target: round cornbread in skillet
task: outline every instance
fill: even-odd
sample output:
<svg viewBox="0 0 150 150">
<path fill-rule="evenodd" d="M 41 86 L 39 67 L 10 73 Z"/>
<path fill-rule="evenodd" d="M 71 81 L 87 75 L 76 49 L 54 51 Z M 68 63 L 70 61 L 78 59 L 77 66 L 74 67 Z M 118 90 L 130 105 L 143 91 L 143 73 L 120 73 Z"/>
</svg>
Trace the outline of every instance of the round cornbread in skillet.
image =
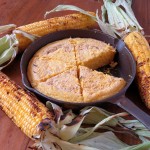
<svg viewBox="0 0 150 150">
<path fill-rule="evenodd" d="M 70 102 L 88 102 L 100 100 L 111 96 L 119 92 L 125 85 L 124 79 L 115 77 L 108 75 L 104 74 L 104 73 L 91 70 L 92 69 L 97 69 L 106 65 L 110 64 L 113 60 L 116 52 L 114 48 L 108 44 L 104 43 L 104 42 L 89 38 L 69 38 L 65 39 L 51 43 L 43 47 L 38 51 L 35 54 L 30 61 L 28 67 L 28 78 L 33 88 L 46 95 L 47 96 L 60 100 Z"/>
</svg>

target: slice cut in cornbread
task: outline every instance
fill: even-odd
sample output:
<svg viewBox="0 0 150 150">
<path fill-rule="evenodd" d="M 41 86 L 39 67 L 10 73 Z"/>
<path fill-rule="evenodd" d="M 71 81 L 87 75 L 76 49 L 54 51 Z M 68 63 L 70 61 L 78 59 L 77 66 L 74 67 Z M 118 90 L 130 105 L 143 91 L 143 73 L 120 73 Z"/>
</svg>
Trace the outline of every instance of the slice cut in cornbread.
<svg viewBox="0 0 150 150">
<path fill-rule="evenodd" d="M 95 39 L 85 38 L 75 38 L 71 40 L 74 41 L 77 63 L 79 65 L 85 66 L 90 68 L 92 69 L 96 69 L 105 65 L 109 64 L 114 58 L 114 56 L 116 52 L 114 48 L 108 44 L 105 43 L 101 41 Z"/>
<path fill-rule="evenodd" d="M 125 85 L 125 81 L 121 78 L 117 78 L 103 73 L 91 70 L 92 69 L 96 69 L 105 65 L 109 64 L 113 59 L 116 52 L 114 48 L 104 42 L 93 39 L 85 38 L 69 38 L 63 40 L 57 41 L 49 44 L 40 49 L 32 58 L 29 63 L 27 71 L 28 77 L 32 87 L 36 89 L 40 92 L 48 96 L 59 100 L 71 102 L 88 102 L 100 100 L 108 97 L 113 95 L 119 91 Z"/>
<path fill-rule="evenodd" d="M 44 81 L 49 78 L 54 76 L 69 69 L 74 66 L 71 64 L 67 63 L 57 60 L 46 58 L 34 57 L 30 60 L 27 71 L 28 78 L 32 86 L 34 87 L 37 82 Z"/>
<path fill-rule="evenodd" d="M 50 97 L 55 98 L 59 100 L 71 102 L 82 102 L 83 100 L 83 98 L 81 94 L 81 91 L 78 77 L 77 76 L 77 67 L 74 67 L 66 71 L 47 80 L 43 82 L 38 83 L 36 87 L 34 88 L 36 89 L 40 92 Z"/>
<path fill-rule="evenodd" d="M 82 91 L 83 96 L 84 98 L 84 102 L 89 102 L 101 100 L 112 96 L 117 93 L 124 87 L 126 83 L 124 79 L 122 78 L 115 77 L 107 74 L 101 73 L 103 72 L 93 71 L 93 70 L 83 66 L 79 66 L 79 75 Z"/>
<path fill-rule="evenodd" d="M 65 39 L 63 40 L 57 41 L 46 45 L 46 46 L 43 47 L 39 50 L 38 51 L 35 55 L 35 57 L 47 57 L 52 59 L 59 60 L 64 62 L 69 63 L 73 65 L 76 65 L 76 61 L 75 54 L 74 45 L 70 43 L 69 39 Z"/>
</svg>

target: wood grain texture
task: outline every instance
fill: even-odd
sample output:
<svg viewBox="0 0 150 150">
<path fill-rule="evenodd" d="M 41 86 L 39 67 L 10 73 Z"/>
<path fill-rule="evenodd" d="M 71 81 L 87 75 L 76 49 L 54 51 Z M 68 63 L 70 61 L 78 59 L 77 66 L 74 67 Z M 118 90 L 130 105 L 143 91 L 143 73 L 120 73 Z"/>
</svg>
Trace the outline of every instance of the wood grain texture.
<svg viewBox="0 0 150 150">
<path fill-rule="evenodd" d="M 150 1 L 148 0 L 133 0 L 133 4 L 132 6 L 136 17 L 140 24 L 143 28 L 146 35 L 148 35 L 147 38 L 150 44 L 150 14 L 149 16 L 150 12 Z"/>
<path fill-rule="evenodd" d="M 149 25 L 150 21 L 149 10 L 150 1 L 148 0 L 144 0 L 136 2 L 138 0 L 134 0 L 133 6 L 134 12 L 139 22 L 144 29 L 147 34 L 150 34 L 150 30 L 148 29 L 150 29 Z"/>
<path fill-rule="evenodd" d="M 8 24 L 13 23 L 17 25 L 18 26 L 30 23 L 41 20 L 43 20 L 44 13 L 49 10 L 50 10 L 60 4 L 72 4 L 80 7 L 86 10 L 93 11 L 94 11 L 101 6 L 102 2 L 102 0 L 96 1 L 98 0 L 42 0 L 31 0 L 33 1 L 25 0 L 0 0 L 0 25 Z M 0 109 L 0 147 L 1 145 L 0 150 L 29 150 L 28 146 L 32 145 L 33 142 L 21 132 L 19 128 L 17 128 L 11 120 L 6 116 L 4 112 Z M 134 11 L 146 34 L 150 34 L 150 16 L 148 15 L 150 12 L 150 1 L 148 0 L 133 0 L 133 7 Z M 20 61 L 21 55 L 17 56 L 15 60 L 10 66 L 3 70 L 4 74 L 5 73 L 12 79 L 22 86 L 21 80 L 20 69 Z M 138 96 L 136 87 L 132 87 L 132 85 L 128 91 L 128 93 L 129 97 L 133 100 L 137 100 L 134 102 L 141 107 L 144 110 L 148 111 L 140 100 L 139 96 Z M 108 109 L 107 110 L 119 112 L 122 111 L 122 110 L 115 106 L 109 106 L 105 105 L 104 108 Z M 120 136 L 120 138 L 127 142 L 131 144 L 136 142 L 136 140 L 131 138 L 127 140 L 126 136 Z M 66 14 L 66 12 L 62 12 L 64 13 L 55 13 L 48 16 L 50 19 L 50 17 L 59 16 L 63 14 Z"/>
</svg>

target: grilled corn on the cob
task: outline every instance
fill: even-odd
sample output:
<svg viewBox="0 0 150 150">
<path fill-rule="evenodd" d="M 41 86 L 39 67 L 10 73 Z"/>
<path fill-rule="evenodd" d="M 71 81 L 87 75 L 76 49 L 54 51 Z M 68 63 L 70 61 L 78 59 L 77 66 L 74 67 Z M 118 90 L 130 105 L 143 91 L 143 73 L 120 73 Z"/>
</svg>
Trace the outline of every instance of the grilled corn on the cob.
<svg viewBox="0 0 150 150">
<path fill-rule="evenodd" d="M 143 35 L 141 33 L 137 32 L 133 32 L 126 36 L 124 40 L 124 41 L 133 55 L 135 59 L 137 66 L 137 74 L 136 72 L 137 81 L 139 89 L 139 90 L 141 97 L 145 103 L 148 108 L 150 108 L 150 47 L 147 41 Z"/>
<path fill-rule="evenodd" d="M 57 31 L 69 29 L 80 29 L 89 28 L 93 27 L 96 23 L 96 22 L 86 15 L 78 13 L 74 14 L 72 14 L 63 16 L 61 17 L 57 17 L 41 21 L 33 23 L 27 25 L 21 26 L 16 29 L 21 30 L 34 35 L 39 36 L 43 36 L 49 33 L 51 33 Z M 20 34 L 16 33 L 16 36 L 19 41 L 19 49 L 22 50 L 26 48 L 31 42 L 31 40 L 27 38 Z M 95 15 L 95 13 L 92 13 L 90 14 Z"/>
<path fill-rule="evenodd" d="M 38 100 L 35 96 L 32 95 L 28 92 L 24 90 L 9 79 L 6 75 L 1 72 L 0 73 L 0 106 L 2 109 L 12 120 L 27 136 L 31 138 L 32 136 L 37 134 L 38 132 L 37 127 L 40 122 L 44 119 L 46 118 L 53 119 L 53 117 L 52 115 L 44 105 L 40 102 Z"/>
</svg>

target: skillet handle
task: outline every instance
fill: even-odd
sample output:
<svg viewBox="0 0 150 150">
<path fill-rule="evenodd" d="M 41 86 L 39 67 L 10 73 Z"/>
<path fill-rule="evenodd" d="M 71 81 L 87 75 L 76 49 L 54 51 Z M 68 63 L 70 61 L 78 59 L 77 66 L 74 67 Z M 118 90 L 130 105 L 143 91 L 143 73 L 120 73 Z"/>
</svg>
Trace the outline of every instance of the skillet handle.
<svg viewBox="0 0 150 150">
<path fill-rule="evenodd" d="M 150 116 L 139 108 L 139 107 L 136 106 L 132 101 L 125 97 L 123 97 L 121 98 L 115 102 L 118 106 L 122 108 L 128 112 L 132 115 L 150 130 Z"/>
</svg>

